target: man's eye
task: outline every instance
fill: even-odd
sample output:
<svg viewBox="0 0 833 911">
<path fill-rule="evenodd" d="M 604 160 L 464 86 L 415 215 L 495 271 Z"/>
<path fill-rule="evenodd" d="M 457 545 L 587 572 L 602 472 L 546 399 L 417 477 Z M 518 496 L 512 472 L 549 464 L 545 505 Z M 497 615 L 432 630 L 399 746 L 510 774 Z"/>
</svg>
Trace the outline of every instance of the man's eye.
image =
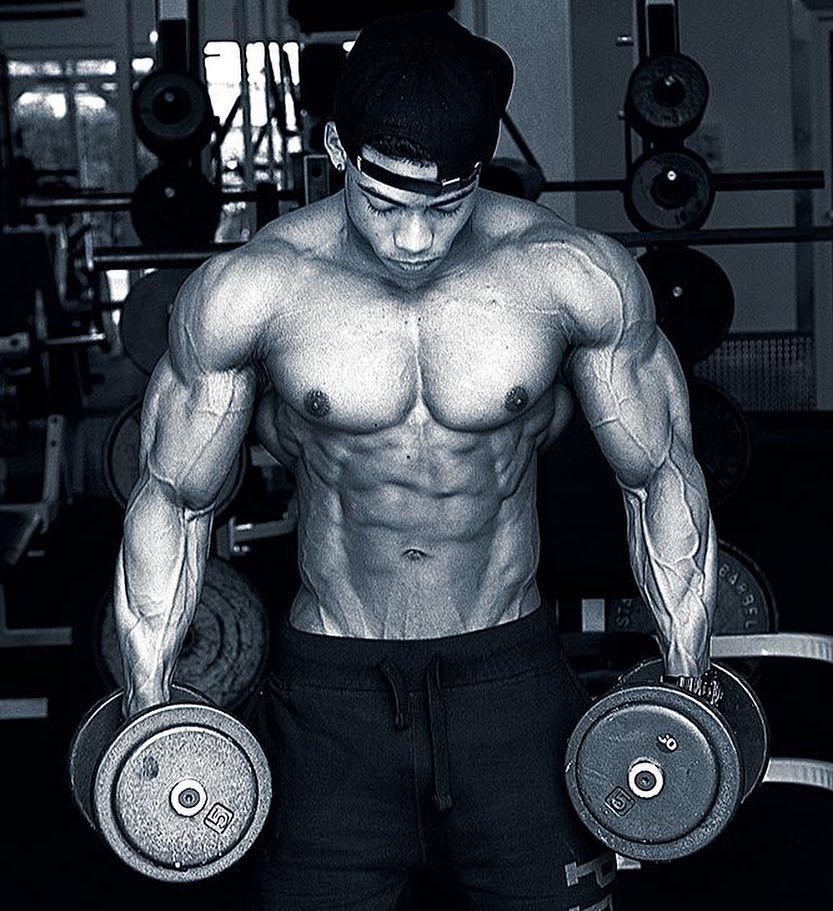
<svg viewBox="0 0 833 911">
<path fill-rule="evenodd" d="M 446 217 L 452 216 L 454 214 L 461 208 L 459 204 L 450 208 L 446 208 L 436 207 L 432 208 L 431 211 L 441 216 Z"/>
<path fill-rule="evenodd" d="M 367 207 L 368 211 L 374 215 L 379 216 L 384 216 L 389 214 L 394 211 L 394 207 L 390 207 L 381 209 L 367 202 Z"/>
</svg>

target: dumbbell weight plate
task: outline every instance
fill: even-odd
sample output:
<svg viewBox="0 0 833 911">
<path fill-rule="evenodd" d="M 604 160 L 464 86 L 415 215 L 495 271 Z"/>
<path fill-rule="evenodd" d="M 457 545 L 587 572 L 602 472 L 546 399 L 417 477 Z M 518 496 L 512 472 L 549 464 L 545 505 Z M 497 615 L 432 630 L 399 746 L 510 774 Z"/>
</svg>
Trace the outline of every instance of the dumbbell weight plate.
<svg viewBox="0 0 833 911">
<path fill-rule="evenodd" d="M 69 753 L 69 776 L 71 789 L 77 806 L 90 825 L 95 827 L 92 805 L 92 786 L 96 769 L 102 755 L 125 720 L 122 711 L 122 690 L 100 699 L 85 715 L 74 734 Z M 188 687 L 172 685 L 170 691 L 171 701 L 192 703 L 205 700 L 202 694 Z"/>
<path fill-rule="evenodd" d="M 743 777 L 743 799 L 760 783 L 767 765 L 769 737 L 768 726 L 760 701 L 744 679 L 731 669 L 721 665 L 712 665 L 718 677 L 721 691 L 721 697 L 716 707 L 729 726 L 739 747 Z M 621 677 L 622 685 L 657 684 L 665 670 L 662 659 L 647 659 Z"/>
<path fill-rule="evenodd" d="M 594 703 L 579 722 L 569 741 L 565 770 L 570 799 L 583 822 L 601 842 L 623 856 L 639 860 L 664 861 L 691 854 L 712 841 L 728 823 L 740 802 L 743 782 L 738 745 L 722 717 L 702 701 L 675 687 L 654 685 L 618 687 Z"/>
<path fill-rule="evenodd" d="M 168 704 L 151 709 L 126 722 L 104 753 L 93 778 L 93 814 L 100 832 L 117 855 L 136 871 L 165 882 L 190 882 L 210 877 L 232 865 L 248 850 L 264 825 L 271 799 L 271 777 L 265 754 L 255 738 L 242 723 L 215 707 L 196 704 Z"/>
</svg>

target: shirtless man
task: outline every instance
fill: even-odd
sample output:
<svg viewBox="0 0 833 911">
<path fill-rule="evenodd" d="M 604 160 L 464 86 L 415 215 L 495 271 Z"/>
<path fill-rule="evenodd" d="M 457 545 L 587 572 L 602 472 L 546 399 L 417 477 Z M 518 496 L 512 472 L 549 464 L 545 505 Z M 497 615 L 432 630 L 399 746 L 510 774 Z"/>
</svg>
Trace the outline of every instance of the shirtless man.
<svg viewBox="0 0 833 911">
<path fill-rule="evenodd" d="M 451 868 L 476 909 L 611 908 L 612 859 L 585 832 L 569 808 L 562 772 L 566 739 L 589 701 L 562 658 L 550 611 L 537 590 L 536 452 L 557 438 L 578 399 L 623 489 L 633 570 L 655 619 L 668 674 L 695 679 L 708 668 L 708 637 L 715 596 L 715 537 L 702 473 L 693 459 L 684 379 L 670 345 L 656 327 L 649 289 L 632 256 L 608 239 L 570 226 L 544 208 L 479 189 L 478 173 L 492 155 L 513 76 L 506 54 L 440 14 L 414 14 L 369 26 L 351 52 L 325 143 L 334 166 L 346 172 L 343 192 L 271 223 L 239 251 L 214 258 L 194 273 L 179 294 L 171 321 L 170 348 L 151 377 L 142 419 L 142 472 L 128 507 L 116 582 L 117 619 L 127 678 L 126 709 L 130 714 L 166 700 L 173 666 L 197 602 L 210 543 L 213 503 L 253 417 L 262 441 L 297 476 L 300 591 L 277 633 L 275 665 L 256 711 L 259 732 L 272 744 L 277 789 L 274 828 L 265 837 L 253 907 L 391 909 L 411 869 L 435 861 Z M 260 375 L 271 389 L 257 402 Z"/>
</svg>

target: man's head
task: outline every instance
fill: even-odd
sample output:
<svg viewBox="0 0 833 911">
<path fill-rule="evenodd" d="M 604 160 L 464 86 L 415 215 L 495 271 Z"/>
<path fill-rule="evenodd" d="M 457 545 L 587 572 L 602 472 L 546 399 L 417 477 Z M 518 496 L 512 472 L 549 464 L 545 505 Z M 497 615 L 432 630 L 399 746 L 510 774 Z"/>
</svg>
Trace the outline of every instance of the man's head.
<svg viewBox="0 0 833 911">
<path fill-rule="evenodd" d="M 334 125 L 328 125 L 326 146 L 335 166 L 346 168 L 346 200 L 350 218 L 377 255 L 396 273 L 425 271 L 444 258 L 472 211 L 480 169 L 491 160 L 498 138 L 500 120 L 511 90 L 513 71 L 510 58 L 496 45 L 475 36 L 442 12 L 422 12 L 377 21 L 363 30 L 351 51 L 336 92 Z"/>
</svg>

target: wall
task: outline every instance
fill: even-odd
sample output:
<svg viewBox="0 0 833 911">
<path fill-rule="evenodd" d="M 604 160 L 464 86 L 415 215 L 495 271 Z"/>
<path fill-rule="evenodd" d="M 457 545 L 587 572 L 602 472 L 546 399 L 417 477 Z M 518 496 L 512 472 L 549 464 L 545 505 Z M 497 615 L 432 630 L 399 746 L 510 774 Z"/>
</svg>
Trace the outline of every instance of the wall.
<svg viewBox="0 0 833 911">
<path fill-rule="evenodd" d="M 574 177 L 572 55 L 570 37 L 570 0 L 518 0 L 512 3 L 489 0 L 481 5 L 480 20 L 485 27 L 480 29 L 486 36 L 502 45 L 512 55 L 515 65 L 515 84 L 509 106 L 510 115 L 539 161 L 548 180 L 565 180 Z M 573 194 L 546 194 L 540 201 L 553 208 L 570 221 L 576 220 Z M 458 3 L 460 20 L 472 28 L 479 24 L 474 2 Z M 504 131 L 496 154 L 522 158 L 516 146 Z"/>
<path fill-rule="evenodd" d="M 788 0 L 745 0 L 741 4 L 722 0 L 680 0 L 681 50 L 696 59 L 705 68 L 711 83 L 711 95 L 703 126 L 720 138 L 724 171 L 794 169 L 789 10 Z M 615 48 L 616 35 L 631 32 L 631 0 L 572 0 L 572 21 L 576 173 L 579 178 L 622 176 L 624 156 L 621 124 L 617 119 L 634 59 L 632 49 Z M 792 245 L 709 247 L 708 254 L 720 262 L 734 283 L 736 298 L 735 331 L 791 331 L 796 329 L 795 250 Z M 731 227 L 793 224 L 795 216 L 792 192 L 720 193 L 706 227 Z M 576 208 L 578 223 L 606 230 L 630 230 L 618 193 L 580 194 Z"/>
</svg>

